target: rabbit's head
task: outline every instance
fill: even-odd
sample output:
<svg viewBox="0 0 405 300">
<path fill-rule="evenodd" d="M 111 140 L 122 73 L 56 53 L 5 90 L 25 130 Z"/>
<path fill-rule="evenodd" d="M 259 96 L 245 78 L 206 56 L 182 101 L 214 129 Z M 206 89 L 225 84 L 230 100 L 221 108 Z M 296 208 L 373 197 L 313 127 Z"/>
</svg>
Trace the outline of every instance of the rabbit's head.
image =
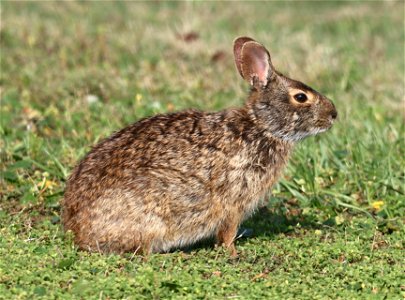
<svg viewBox="0 0 405 300">
<path fill-rule="evenodd" d="M 252 39 L 247 37 L 240 37 L 234 41 L 234 53 L 236 66 L 241 76 L 250 83 L 252 90 L 247 104 L 251 113 L 272 135 L 285 140 L 293 141 L 325 131 L 331 127 L 337 116 L 337 112 L 333 103 L 327 98 L 301 82 L 291 79 L 287 77 L 275 70 L 272 64 L 270 55 L 265 47 Z"/>
</svg>

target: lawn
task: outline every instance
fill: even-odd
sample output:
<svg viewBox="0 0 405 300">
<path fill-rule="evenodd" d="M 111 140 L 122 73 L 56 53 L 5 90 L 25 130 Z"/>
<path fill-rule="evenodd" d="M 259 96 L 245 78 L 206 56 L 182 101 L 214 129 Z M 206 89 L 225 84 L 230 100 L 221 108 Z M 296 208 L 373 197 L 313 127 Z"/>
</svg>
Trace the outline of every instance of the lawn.
<svg viewBox="0 0 405 300">
<path fill-rule="evenodd" d="M 404 256 L 405 241 L 404 68 L 404 2 L 257 2 L 253 3 L 135 2 L 107 3 L 97 2 L 35 3 L 2 1 L 1 6 L 1 75 L 0 80 L 1 102 L 0 299 L 71 299 L 271 299 L 403 299 L 405 295 Z M 131 255 L 103 255 L 78 251 L 72 242 L 72 236 L 63 232 L 60 220 L 60 204 L 66 179 L 75 164 L 98 140 L 143 117 L 192 107 L 212 111 L 243 104 L 249 86 L 239 77 L 233 62 L 232 41 L 239 35 L 249 35 L 266 45 L 278 70 L 313 87 L 334 100 L 340 118 L 331 131 L 302 141 L 297 146 L 282 179 L 274 188 L 264 207 L 242 226 L 253 229 L 253 236 L 238 239 L 239 258 L 232 260 L 223 248 L 215 248 L 209 240 L 190 249 L 166 254 L 153 254 L 146 259 Z"/>
</svg>

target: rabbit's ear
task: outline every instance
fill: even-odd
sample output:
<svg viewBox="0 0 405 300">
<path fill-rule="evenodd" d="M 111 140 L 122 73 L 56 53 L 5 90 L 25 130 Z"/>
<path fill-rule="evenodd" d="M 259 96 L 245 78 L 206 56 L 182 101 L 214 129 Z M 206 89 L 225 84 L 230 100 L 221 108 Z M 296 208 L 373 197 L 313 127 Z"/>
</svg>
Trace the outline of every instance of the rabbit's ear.
<svg viewBox="0 0 405 300">
<path fill-rule="evenodd" d="M 266 86 L 269 78 L 271 74 L 272 67 L 269 53 L 264 46 L 249 38 L 240 38 L 235 41 L 234 46 L 235 61 L 239 72 L 244 79 L 254 86 L 258 85 L 262 87 Z"/>
<path fill-rule="evenodd" d="M 241 76 L 243 77 L 242 70 L 242 66 L 241 68 L 242 62 L 242 48 L 245 43 L 252 41 L 255 41 L 251 38 L 247 37 L 238 37 L 234 42 L 234 47 L 233 47 L 235 63 L 238 70 Z"/>
</svg>

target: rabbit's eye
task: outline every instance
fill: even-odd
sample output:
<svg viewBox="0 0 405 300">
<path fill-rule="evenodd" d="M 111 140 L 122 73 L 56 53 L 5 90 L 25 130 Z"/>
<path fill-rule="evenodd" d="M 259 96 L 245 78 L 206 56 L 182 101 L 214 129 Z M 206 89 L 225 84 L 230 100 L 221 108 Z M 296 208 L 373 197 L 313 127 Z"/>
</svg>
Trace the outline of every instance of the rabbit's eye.
<svg viewBox="0 0 405 300">
<path fill-rule="evenodd" d="M 299 93 L 295 95 L 294 94 L 294 99 L 299 102 L 302 103 L 308 100 L 307 96 L 305 96 L 307 95 L 303 93 Z"/>
</svg>

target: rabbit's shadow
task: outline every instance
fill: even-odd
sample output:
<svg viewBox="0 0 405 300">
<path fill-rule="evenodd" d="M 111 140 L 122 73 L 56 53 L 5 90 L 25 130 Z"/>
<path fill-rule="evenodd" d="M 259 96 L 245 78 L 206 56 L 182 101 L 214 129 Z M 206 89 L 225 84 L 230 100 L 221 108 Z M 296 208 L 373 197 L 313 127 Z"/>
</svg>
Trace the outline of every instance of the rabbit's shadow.
<svg viewBox="0 0 405 300">
<path fill-rule="evenodd" d="M 313 216 L 302 214 L 302 210 L 297 208 L 288 210 L 284 212 L 279 209 L 275 210 L 267 207 L 262 207 L 250 218 L 242 224 L 241 228 L 251 228 L 253 232 L 252 237 L 273 236 L 282 233 L 287 233 L 293 231 L 295 226 L 299 223 L 300 228 L 317 229 L 321 226 L 316 221 Z"/>
<path fill-rule="evenodd" d="M 313 229 L 318 229 L 322 226 L 317 222 L 316 222 L 313 216 L 302 214 L 300 210 L 298 209 L 291 214 L 291 211 L 286 213 L 279 210 L 273 210 L 266 207 L 262 207 L 251 217 L 242 224 L 237 234 L 238 244 L 244 243 L 249 239 L 259 237 L 268 237 L 270 238 L 282 233 L 286 233 L 293 232 L 296 225 L 299 224 L 300 228 Z M 211 238 L 199 242 L 191 246 L 186 247 L 178 250 L 180 250 L 187 253 L 201 249 L 212 249 L 215 243 L 215 239 Z"/>
</svg>

